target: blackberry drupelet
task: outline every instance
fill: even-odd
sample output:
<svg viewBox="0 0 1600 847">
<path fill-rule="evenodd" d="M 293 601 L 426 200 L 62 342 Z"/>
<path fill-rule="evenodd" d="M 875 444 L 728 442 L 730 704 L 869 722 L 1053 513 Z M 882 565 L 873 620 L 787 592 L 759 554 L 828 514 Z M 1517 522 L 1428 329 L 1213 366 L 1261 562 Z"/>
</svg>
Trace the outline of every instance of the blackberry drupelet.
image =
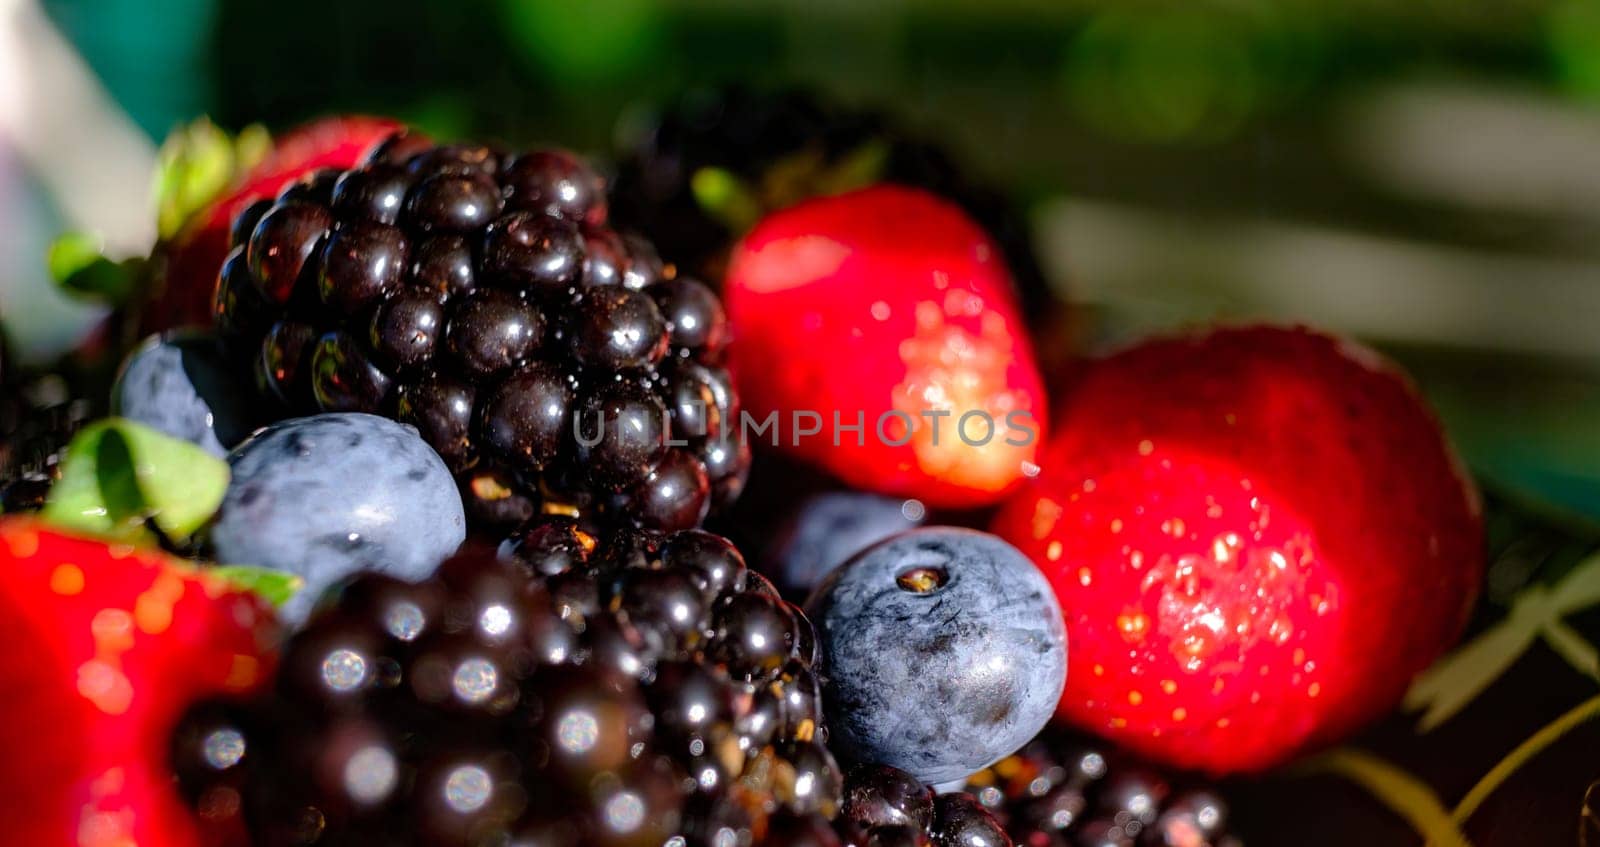
<svg viewBox="0 0 1600 847">
<path fill-rule="evenodd" d="M 988 231 L 1003 250 L 1029 315 L 1042 316 L 1053 299 L 1033 249 L 1026 221 L 1015 206 L 998 192 L 973 180 L 941 147 L 898 126 L 884 113 L 840 106 L 803 91 L 760 92 L 733 86 L 692 92 L 665 107 L 644 133 L 638 133 L 623 152 L 611 198 L 615 220 L 648 236 L 667 259 L 705 278 L 718 279 L 726 250 L 754 220 L 738 219 L 751 211 L 764 212 L 791 205 L 810 196 L 835 193 L 875 182 L 892 182 L 926 189 L 959 205 Z M 700 186 L 723 174 L 737 178 L 758 208 L 709 208 L 718 192 L 703 192 Z"/>
<path fill-rule="evenodd" d="M 911 775 L 892 767 L 879 765 L 857 765 L 846 774 L 840 828 L 854 847 L 1000 847 L 1012 847 L 1013 842 L 997 819 L 968 794 L 958 793 L 938 795 Z"/>
<path fill-rule="evenodd" d="M 415 585 L 371 574 L 357 577 L 329 596 L 286 646 L 272 691 L 246 703 L 212 702 L 195 707 L 174 736 L 173 759 L 184 794 L 212 827 L 249 833 L 255 846 L 418 844 L 715 845 L 755 843 L 797 821 L 827 833 L 841 803 L 842 772 L 826 748 L 810 624 L 721 538 L 696 529 L 667 534 L 628 528 L 597 537 L 566 516 L 543 516 L 519 528 L 498 553 L 474 547 L 445 562 L 435 577 Z"/>
<path fill-rule="evenodd" d="M 388 415 L 416 426 L 456 474 L 475 529 L 502 533 L 542 511 L 629 522 L 664 532 L 692 527 L 739 496 L 750 455 L 723 434 L 736 429 L 737 402 L 721 360 L 728 333 L 722 306 L 710 288 L 664 269 L 648 244 L 608 229 L 605 184 L 581 158 L 551 150 L 512 155 L 480 144 L 435 145 L 402 132 L 381 143 L 353 171 L 319 171 L 241 213 L 233 228 L 234 247 L 219 275 L 214 314 L 220 332 L 250 359 L 262 393 L 277 402 L 280 416 L 346 410 Z"/>
<path fill-rule="evenodd" d="M 1160 772 L 1102 749 L 1089 741 L 1057 729 L 1048 729 L 1023 749 L 969 779 L 964 790 L 1001 822 L 1017 844 L 1031 847 L 1240 847 L 1241 841 L 1227 832 L 1228 805 L 1204 782 L 1169 779 Z"/>
</svg>

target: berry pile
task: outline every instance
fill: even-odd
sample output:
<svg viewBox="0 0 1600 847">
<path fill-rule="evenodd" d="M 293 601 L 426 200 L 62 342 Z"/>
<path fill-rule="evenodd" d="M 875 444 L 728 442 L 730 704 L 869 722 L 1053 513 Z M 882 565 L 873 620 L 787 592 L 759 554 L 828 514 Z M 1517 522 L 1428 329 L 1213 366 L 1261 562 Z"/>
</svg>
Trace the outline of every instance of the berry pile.
<svg viewBox="0 0 1600 847">
<path fill-rule="evenodd" d="M 401 132 L 378 144 L 361 165 L 348 171 L 319 170 L 238 214 L 216 288 L 215 317 L 219 331 L 251 360 L 262 392 L 280 403 L 284 413 L 355 411 L 388 415 L 415 425 L 458 476 L 469 512 L 478 527 L 508 529 L 539 511 L 626 514 L 644 527 L 672 530 L 697 526 L 710 510 L 736 498 L 748 469 L 749 455 L 720 433 L 737 408 L 730 380 L 719 364 L 727 336 L 722 305 L 706 285 L 665 272 L 648 244 L 608 229 L 604 183 L 582 160 L 558 150 L 509 155 L 487 146 L 438 145 Z"/>
<path fill-rule="evenodd" d="M 724 539 L 696 529 L 665 535 L 628 529 L 597 539 L 566 517 L 543 517 L 519 529 L 497 554 L 475 548 L 446 561 L 436 576 L 415 585 L 368 573 L 343 586 L 287 644 L 273 693 L 242 704 L 217 701 L 193 709 L 175 737 L 174 762 L 185 794 L 214 831 L 251 834 L 255 846 L 415 843 L 434 845 L 528 844 L 649 845 L 747 844 L 764 834 L 826 828 L 841 802 L 842 772 L 825 746 L 812 628 Z"/>
<path fill-rule="evenodd" d="M 966 791 L 1003 823 L 1019 845 L 1037 847 L 1240 847 L 1241 841 L 1227 832 L 1227 805 L 1209 788 L 1201 784 L 1177 788 L 1157 771 L 1119 759 L 1117 755 L 1060 730 L 1048 730 L 1021 750 L 967 780 Z"/>
</svg>

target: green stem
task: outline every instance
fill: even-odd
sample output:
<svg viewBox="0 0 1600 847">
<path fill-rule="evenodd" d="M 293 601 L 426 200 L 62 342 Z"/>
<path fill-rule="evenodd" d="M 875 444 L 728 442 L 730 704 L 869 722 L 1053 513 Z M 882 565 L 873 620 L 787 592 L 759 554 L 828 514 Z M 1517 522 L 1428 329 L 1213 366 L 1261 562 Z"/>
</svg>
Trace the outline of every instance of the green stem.
<svg viewBox="0 0 1600 847">
<path fill-rule="evenodd" d="M 1319 756 L 1310 765 L 1311 769 L 1334 772 L 1360 785 L 1425 837 L 1429 847 L 1473 847 L 1431 788 L 1411 774 L 1369 753 L 1351 748 L 1343 748 Z"/>
<path fill-rule="evenodd" d="M 1458 826 L 1465 823 L 1500 785 L 1528 761 L 1547 748 L 1562 736 L 1583 723 L 1600 717 L 1600 694 L 1585 701 L 1546 725 L 1516 747 L 1487 773 L 1463 798 L 1450 816 Z"/>
</svg>

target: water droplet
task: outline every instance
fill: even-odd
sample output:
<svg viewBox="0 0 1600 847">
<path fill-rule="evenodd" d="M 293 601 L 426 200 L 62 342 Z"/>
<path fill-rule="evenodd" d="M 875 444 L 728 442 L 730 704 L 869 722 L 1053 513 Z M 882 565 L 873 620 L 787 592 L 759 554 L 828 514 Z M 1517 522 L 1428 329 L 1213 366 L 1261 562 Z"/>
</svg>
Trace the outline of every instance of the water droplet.
<svg viewBox="0 0 1600 847">
<path fill-rule="evenodd" d="M 203 755 L 207 764 L 217 770 L 224 770 L 238 764 L 244 757 L 246 750 L 246 741 L 242 733 L 230 727 L 216 730 L 209 734 L 203 742 Z"/>
<path fill-rule="evenodd" d="M 384 623 L 386 629 L 392 637 L 405 642 L 415 641 L 425 625 L 425 616 L 419 607 L 409 602 L 402 602 L 392 606 L 386 611 Z"/>
<path fill-rule="evenodd" d="M 447 777 L 444 790 L 444 799 L 452 809 L 464 814 L 474 812 L 482 808 L 488 801 L 492 788 L 490 775 L 483 768 L 471 765 L 457 767 Z"/>
<path fill-rule="evenodd" d="M 492 662 L 481 658 L 472 658 L 461 663 L 457 668 L 452 681 L 452 686 L 457 696 L 466 703 L 473 704 L 481 703 L 491 697 L 498 685 L 498 671 Z"/>
<path fill-rule="evenodd" d="M 388 796 L 396 784 L 398 776 L 397 762 L 392 752 L 383 746 L 374 745 L 359 750 L 346 762 L 343 777 L 346 792 L 357 802 L 370 805 L 381 801 Z"/>
<path fill-rule="evenodd" d="M 340 648 L 329 653 L 322 663 L 321 672 L 324 683 L 330 688 L 341 693 L 353 691 L 362 685 L 366 678 L 367 666 L 365 658 L 355 651 L 347 648 Z"/>
</svg>

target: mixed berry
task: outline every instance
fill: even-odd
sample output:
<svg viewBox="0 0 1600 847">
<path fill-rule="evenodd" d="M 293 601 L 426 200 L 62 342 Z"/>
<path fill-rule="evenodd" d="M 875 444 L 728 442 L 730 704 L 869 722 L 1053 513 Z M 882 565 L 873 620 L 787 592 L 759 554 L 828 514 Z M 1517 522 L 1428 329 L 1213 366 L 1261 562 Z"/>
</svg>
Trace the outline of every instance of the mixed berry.
<svg viewBox="0 0 1600 847">
<path fill-rule="evenodd" d="M 263 698 L 198 706 L 176 737 L 175 762 L 186 795 L 209 824 L 248 831 L 257 845 L 396 843 L 456 844 L 718 845 L 743 843 L 794 827 L 793 819 L 817 817 L 825 827 L 841 805 L 842 771 L 827 747 L 813 632 L 803 613 L 788 603 L 722 538 L 695 529 L 668 534 L 630 530 L 595 537 L 567 517 L 542 517 L 522 527 L 498 551 L 472 548 L 446 561 L 434 577 L 413 584 L 370 573 L 341 586 L 286 645 L 275 688 Z"/>
<path fill-rule="evenodd" d="M 404 132 L 382 141 L 355 169 L 315 171 L 240 212 L 232 225 L 232 250 L 220 269 L 214 318 L 221 335 L 249 361 L 260 390 L 278 406 L 277 416 L 323 412 L 362 412 L 389 416 L 415 426 L 455 473 L 474 525 L 503 531 L 543 510 L 621 516 L 653 529 L 691 528 L 738 495 L 748 468 L 748 453 L 723 435 L 723 422 L 737 413 L 737 401 L 721 360 L 729 336 L 721 303 L 706 285 L 665 268 L 647 243 L 608 228 L 604 182 L 582 159 L 558 150 L 514 154 L 474 144 L 438 145 Z"/>
<path fill-rule="evenodd" d="M 1051 729 L 1013 754 L 969 778 L 963 790 L 1004 825 L 1019 846 L 1036 847 L 1239 847 L 1242 842 L 1228 831 L 1228 806 L 1211 787 L 1192 779 L 1175 783 L 1161 772 L 1075 734 Z"/>
<path fill-rule="evenodd" d="M 0 788 L 42 812 L 0 824 L 0 842 L 133 847 L 1237 847 L 1215 789 L 1144 762 L 1224 773 L 1258 770 L 1350 731 L 1393 705 L 1406 681 L 1458 633 L 1482 572 L 1476 497 L 1412 388 L 1366 351 L 1308 331 L 1234 330 L 1145 345 L 1074 373 L 1077 388 L 1051 407 L 1028 329 L 1039 275 L 1007 206 L 968 184 L 939 152 L 865 114 L 831 110 L 805 98 L 722 93 L 670 112 L 624 160 L 614 187 L 575 154 L 435 142 L 380 119 L 333 120 L 292 135 L 151 257 L 165 284 L 127 324 L 160 331 L 138 346 L 109 342 L 124 359 L 107 399 L 148 448 L 65 449 L 92 409 L 57 379 L 20 376 L 0 343 L 0 508 L 43 514 L 0 519 L 0 629 L 8 648 L 0 745 L 54 767 L 0 765 Z M 190 462 L 216 490 L 180 547 L 159 530 L 163 499 L 147 489 L 184 476 Z M 752 465 L 740 401 L 782 423 L 765 458 L 800 468 L 731 512 Z M 115 508 L 129 533 L 79 537 Z M 1061 729 L 1064 720 L 1139 753 L 1142 760 Z M 202 288 L 204 326 L 177 329 Z M 155 551 L 156 543 L 226 566 L 216 570 Z M 752 567 L 709 517 L 762 557 Z M 799 411 L 818 417 L 802 441 Z"/>
</svg>

